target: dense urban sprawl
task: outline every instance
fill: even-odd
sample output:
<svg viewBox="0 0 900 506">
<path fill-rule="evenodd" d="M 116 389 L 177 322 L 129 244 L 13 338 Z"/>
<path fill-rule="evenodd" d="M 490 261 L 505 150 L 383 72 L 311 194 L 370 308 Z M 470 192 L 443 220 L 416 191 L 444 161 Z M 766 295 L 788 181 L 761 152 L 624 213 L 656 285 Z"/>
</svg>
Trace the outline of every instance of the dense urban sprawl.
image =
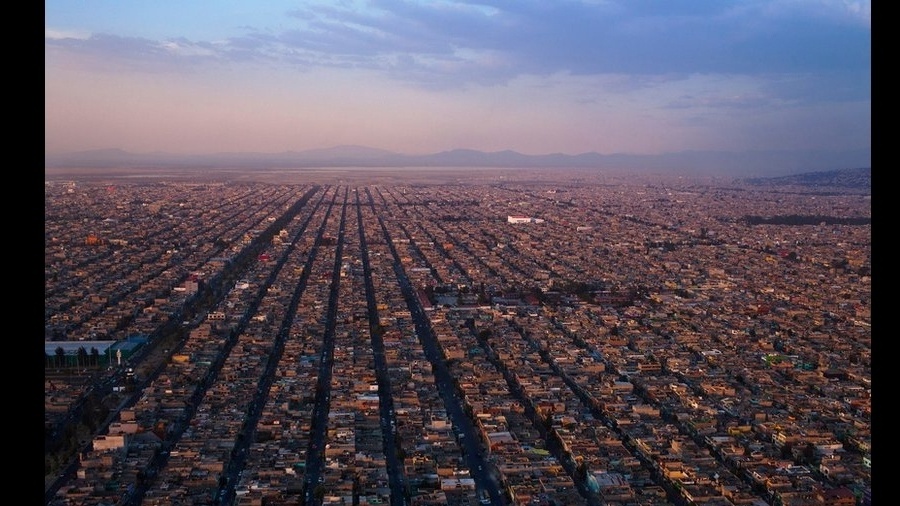
<svg viewBox="0 0 900 506">
<path fill-rule="evenodd" d="M 703 178 L 490 172 L 469 171 L 432 182 L 426 174 L 379 179 L 339 174 L 301 182 L 206 181 L 48 180 L 45 184 L 45 444 L 48 506 L 95 505 L 469 504 L 786 506 L 869 505 L 871 490 L 871 219 L 869 193 Z M 106 419 L 84 429 L 86 412 L 99 410 Z M 71 457 L 60 451 L 68 437 L 75 440 Z M 812 222 L 778 217 L 818 217 Z"/>
</svg>

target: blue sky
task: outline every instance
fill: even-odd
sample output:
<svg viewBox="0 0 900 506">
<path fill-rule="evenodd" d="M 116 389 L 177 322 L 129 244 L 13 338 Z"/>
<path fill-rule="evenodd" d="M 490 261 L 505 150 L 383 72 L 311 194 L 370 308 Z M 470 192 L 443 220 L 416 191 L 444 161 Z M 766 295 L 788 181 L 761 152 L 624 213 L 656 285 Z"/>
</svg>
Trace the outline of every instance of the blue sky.
<svg viewBox="0 0 900 506">
<path fill-rule="evenodd" d="M 361 145 L 418 155 L 458 148 L 494 151 L 509 149 L 528 154 L 596 152 L 600 153 L 657 154 L 690 150 L 858 150 L 871 146 L 871 1 L 829 0 L 511 0 L 495 2 L 444 1 L 212 1 L 50 0 L 45 2 L 45 153 L 114 148 L 143 153 L 156 151 L 189 154 L 241 151 L 270 152 Z"/>
</svg>

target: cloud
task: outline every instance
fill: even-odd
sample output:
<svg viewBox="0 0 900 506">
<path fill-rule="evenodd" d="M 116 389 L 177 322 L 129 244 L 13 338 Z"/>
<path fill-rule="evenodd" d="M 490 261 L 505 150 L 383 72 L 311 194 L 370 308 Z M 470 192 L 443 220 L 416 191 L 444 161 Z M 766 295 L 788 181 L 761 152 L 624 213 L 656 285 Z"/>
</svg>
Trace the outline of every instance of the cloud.
<svg viewBox="0 0 900 506">
<path fill-rule="evenodd" d="M 419 2 L 399 1 L 366 3 L 312 4 L 286 12 L 277 30 L 271 27 L 243 28 L 243 32 L 216 41 L 190 40 L 188 35 L 155 41 L 109 34 L 95 35 L 78 47 L 69 40 L 68 49 L 84 53 L 92 51 L 99 56 L 158 65 L 165 56 L 192 64 L 254 61 L 305 67 L 366 68 L 422 85 L 452 87 L 474 84 L 505 83 L 519 75 L 551 75 L 564 72 L 573 75 L 630 74 L 654 75 L 704 73 L 816 72 L 836 69 L 868 71 L 871 47 L 868 2 L 795 0 L 740 2 L 709 0 L 686 2 L 661 2 L 642 0 L 623 2 L 532 1 L 524 0 L 487 7 L 473 2 Z M 61 39 L 48 30 L 47 45 Z"/>
<path fill-rule="evenodd" d="M 70 39 L 81 40 L 85 40 L 90 38 L 91 34 L 90 32 L 85 30 L 79 31 L 69 31 L 63 30 L 45 29 L 45 39 L 49 41 Z"/>
<path fill-rule="evenodd" d="M 271 150 L 327 142 L 362 143 L 374 135 L 383 147 L 419 150 L 457 146 L 529 150 L 551 145 L 553 151 L 678 149 L 740 144 L 749 131 L 767 133 L 775 125 L 801 125 L 791 114 L 811 123 L 840 122 L 853 125 L 856 137 L 844 136 L 848 145 L 864 144 L 871 100 L 871 32 L 869 3 L 834 0 L 694 0 L 682 2 L 650 0 L 508 0 L 485 5 L 474 1 L 326 0 L 266 3 L 252 8 L 226 3 L 215 7 L 190 1 L 183 5 L 151 3 L 126 8 L 86 11 L 64 3 L 48 6 L 45 46 L 46 96 L 54 111 L 67 106 L 87 118 L 86 97 L 90 97 L 112 136 L 133 118 L 147 118 L 147 110 L 120 113 L 130 102 L 179 104 L 174 113 L 186 115 L 177 127 L 187 127 L 186 103 L 214 119 L 216 133 L 198 126 L 188 134 L 213 146 L 249 141 L 248 115 L 258 115 L 259 145 Z M 158 119 L 179 143 L 187 135 L 175 132 L 170 112 Z M 839 137 L 818 126 L 804 131 L 830 135 L 829 144 Z M 99 89 L 118 89 L 124 81 L 127 94 L 114 96 Z M 242 110 L 233 117 L 210 116 L 220 110 Z M 143 130 L 132 138 L 151 142 Z"/>
<path fill-rule="evenodd" d="M 87 38 L 81 39 L 69 38 L 45 40 L 45 50 L 50 62 L 68 61 L 68 64 L 78 63 L 94 69 L 116 70 L 127 69 L 140 72 L 183 71 L 201 63 L 220 59 L 220 50 L 210 43 L 193 43 L 184 39 L 157 41 L 134 37 L 127 37 L 105 34 L 94 34 Z"/>
</svg>

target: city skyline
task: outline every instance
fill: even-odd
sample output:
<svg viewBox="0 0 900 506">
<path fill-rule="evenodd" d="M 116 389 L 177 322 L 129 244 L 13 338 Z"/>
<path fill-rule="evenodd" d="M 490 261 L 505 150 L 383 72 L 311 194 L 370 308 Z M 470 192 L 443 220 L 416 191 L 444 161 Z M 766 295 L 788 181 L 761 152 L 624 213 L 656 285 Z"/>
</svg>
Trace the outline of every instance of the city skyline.
<svg viewBox="0 0 900 506">
<path fill-rule="evenodd" d="M 299 151 L 345 145 L 359 145 L 414 155 L 464 148 L 489 152 L 510 150 L 529 155 L 586 153 L 651 155 L 687 151 L 866 151 L 871 145 L 871 2 L 717 2 L 669 4 L 594 2 L 522 3 L 494 6 L 456 2 L 428 3 L 268 3 L 264 5 L 216 4 L 216 11 L 194 1 L 173 7 L 155 4 L 67 3 L 45 2 L 45 154 L 101 149 L 184 154 Z"/>
</svg>

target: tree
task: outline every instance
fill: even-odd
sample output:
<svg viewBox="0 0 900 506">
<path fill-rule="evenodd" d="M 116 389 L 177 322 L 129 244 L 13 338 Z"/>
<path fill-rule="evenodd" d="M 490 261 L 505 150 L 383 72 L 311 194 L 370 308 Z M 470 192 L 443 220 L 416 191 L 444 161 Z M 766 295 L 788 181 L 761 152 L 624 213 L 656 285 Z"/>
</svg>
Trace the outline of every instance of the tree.
<svg viewBox="0 0 900 506">
<path fill-rule="evenodd" d="M 587 478 L 589 469 L 587 464 L 584 460 L 578 461 L 577 471 L 577 475 L 579 479 L 584 480 Z"/>
<path fill-rule="evenodd" d="M 793 459 L 793 443 L 785 443 L 781 448 L 781 459 Z"/>
<path fill-rule="evenodd" d="M 804 462 L 808 464 L 814 464 L 816 460 L 817 454 L 816 446 L 812 442 L 808 442 L 804 447 L 802 455 Z"/>
<path fill-rule="evenodd" d="M 56 367 L 64 367 L 66 360 L 65 354 L 65 350 L 60 346 L 58 346 L 55 351 L 55 355 Z"/>
<path fill-rule="evenodd" d="M 77 351 L 77 362 L 76 362 L 79 367 L 83 367 L 87 364 L 88 354 L 84 346 L 80 346 Z"/>
</svg>

